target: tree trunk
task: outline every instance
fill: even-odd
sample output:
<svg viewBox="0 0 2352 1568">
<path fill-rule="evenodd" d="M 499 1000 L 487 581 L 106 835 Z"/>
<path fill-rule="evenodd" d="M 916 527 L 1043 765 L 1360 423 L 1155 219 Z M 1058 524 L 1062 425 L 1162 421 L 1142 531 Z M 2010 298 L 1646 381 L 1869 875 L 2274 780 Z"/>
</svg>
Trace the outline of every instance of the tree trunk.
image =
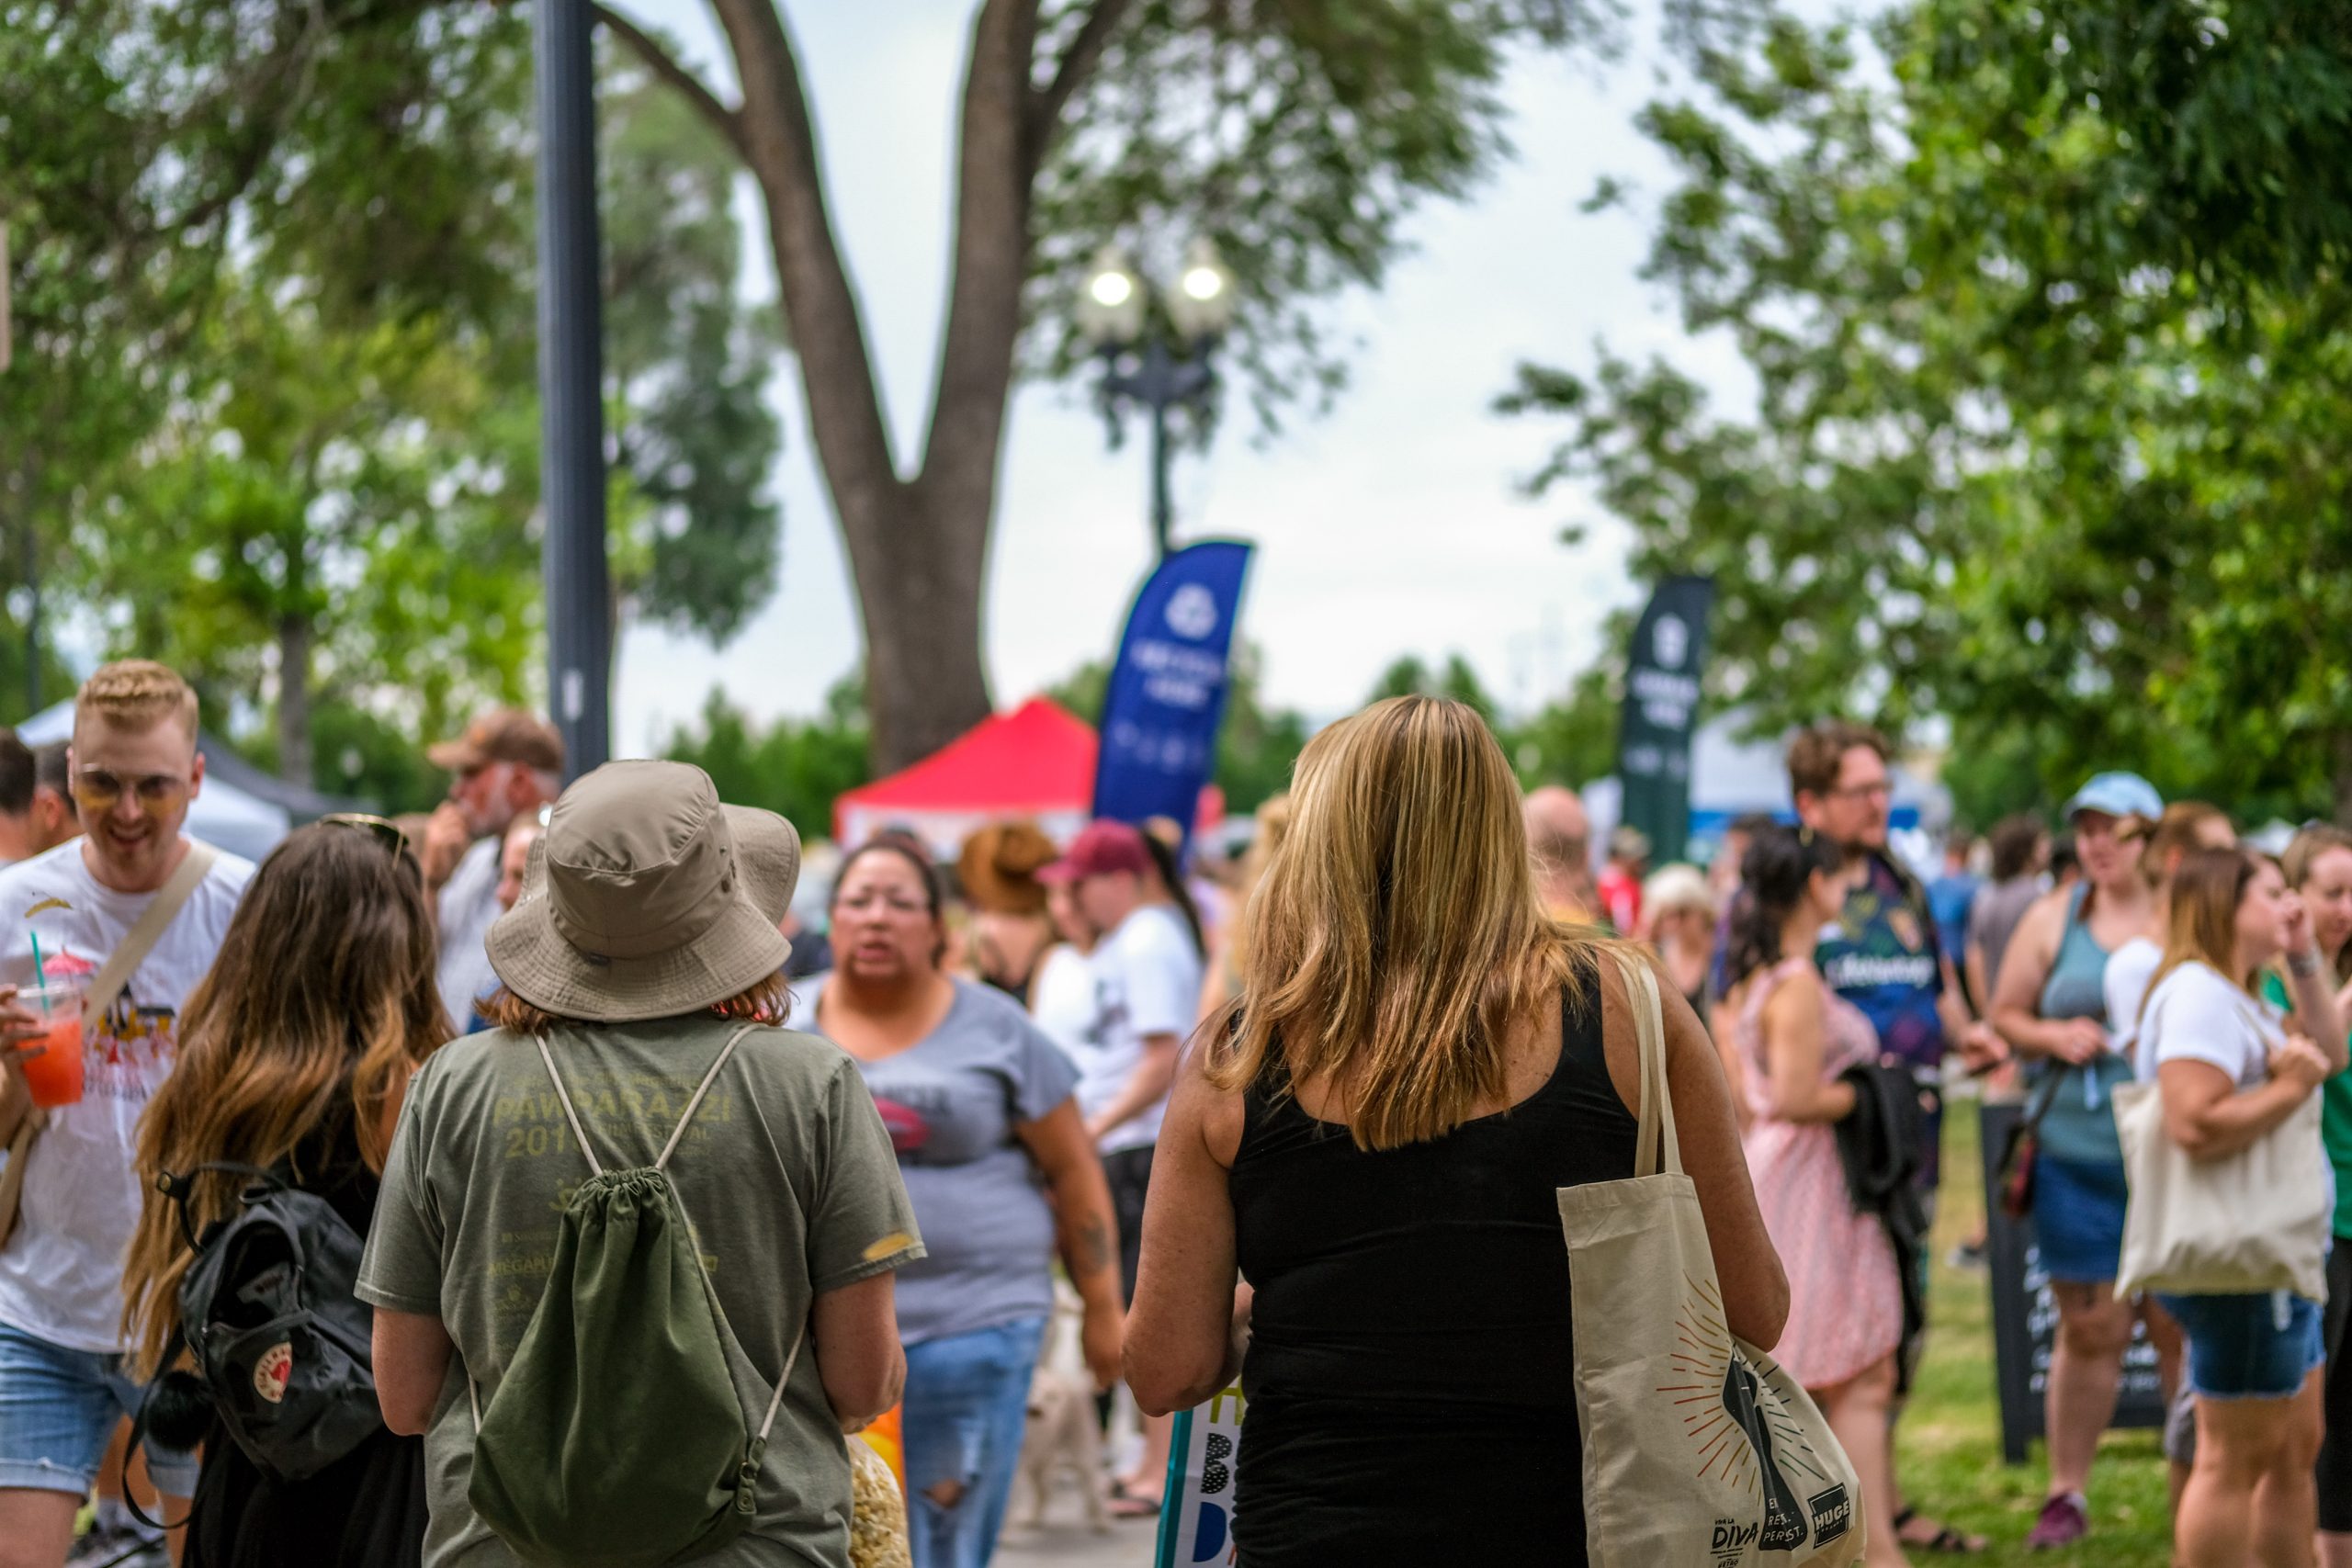
<svg viewBox="0 0 2352 1568">
<path fill-rule="evenodd" d="M 873 762 L 878 773 L 904 767 L 954 739 L 991 710 L 981 639 L 981 598 L 1030 238 L 1031 189 L 1058 115 L 1125 7 L 1125 0 L 1101 0 L 1046 89 L 1032 85 L 1038 0 L 984 0 L 974 20 L 960 127 L 955 260 L 939 372 L 921 473 L 909 481 L 896 467 L 856 299 L 833 235 L 798 65 L 775 0 L 711 0 L 734 55 L 744 102 L 731 111 L 670 62 L 665 73 L 736 141 L 764 194 L 779 284 L 809 412 L 811 437 L 846 546 L 864 622 Z"/>
<path fill-rule="evenodd" d="M 308 615 L 300 613 L 288 613 L 280 616 L 278 630 L 278 682 L 277 722 L 279 776 L 287 783 L 309 789 L 314 783 L 311 725 L 311 695 L 309 667 L 314 631 Z"/>
</svg>

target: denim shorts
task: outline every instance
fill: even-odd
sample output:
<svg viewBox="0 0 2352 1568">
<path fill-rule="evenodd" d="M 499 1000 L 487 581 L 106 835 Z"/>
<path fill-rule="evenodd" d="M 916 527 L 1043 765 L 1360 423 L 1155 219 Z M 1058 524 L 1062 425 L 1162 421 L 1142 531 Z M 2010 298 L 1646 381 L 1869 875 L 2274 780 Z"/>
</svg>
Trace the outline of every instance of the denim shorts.
<svg viewBox="0 0 2352 1568">
<path fill-rule="evenodd" d="M 87 1494 L 96 1480 L 106 1448 L 119 1418 L 135 1414 L 144 1389 L 125 1372 L 120 1356 L 64 1348 L 0 1325 L 0 1488 Z M 199 1466 L 197 1453 L 159 1450 L 151 1439 L 144 1445 L 150 1473 L 158 1490 L 166 1496 L 187 1498 L 194 1493 Z"/>
<path fill-rule="evenodd" d="M 2109 1282 L 2118 1277 L 2128 1194 L 2126 1173 L 2122 1163 L 2076 1162 L 2053 1158 L 2045 1153 L 2037 1156 L 2033 1168 L 2032 1217 L 2041 1266 L 2052 1280 L 2074 1283 Z"/>
<path fill-rule="evenodd" d="M 2310 1373 L 2323 1364 L 2322 1314 L 2319 1304 L 2281 1291 L 2252 1294 L 2184 1295 L 2159 1294 L 2158 1301 L 2182 1325 L 2188 1346 L 2188 1384 L 2199 1397 L 2215 1400 L 2289 1398 L 2300 1393 Z"/>
</svg>

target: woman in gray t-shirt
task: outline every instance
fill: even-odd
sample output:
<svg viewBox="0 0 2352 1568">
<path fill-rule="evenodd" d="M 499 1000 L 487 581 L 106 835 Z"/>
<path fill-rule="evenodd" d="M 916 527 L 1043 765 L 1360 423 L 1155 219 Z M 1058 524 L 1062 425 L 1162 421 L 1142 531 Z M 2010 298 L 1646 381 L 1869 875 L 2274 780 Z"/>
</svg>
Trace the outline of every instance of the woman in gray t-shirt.
<svg viewBox="0 0 2352 1568">
<path fill-rule="evenodd" d="M 1051 1265 L 1057 1249 L 1085 1303 L 1083 1341 L 1088 1366 L 1104 1388 L 1117 1376 L 1123 1322 L 1114 1218 L 1101 1167 L 1072 1097 L 1076 1075 L 1066 1058 L 1012 1000 L 942 971 L 945 938 L 937 874 L 912 850 L 893 840 L 858 849 L 843 863 L 831 905 L 836 969 L 805 991 L 797 1017 L 842 1047 L 858 1064 L 890 1135 L 929 1255 L 899 1274 L 898 1319 L 909 1362 L 903 1418 L 916 1568 L 982 1568 L 1001 1524 L 1023 1433 L 1027 1394 L 1052 1302 Z"/>
</svg>

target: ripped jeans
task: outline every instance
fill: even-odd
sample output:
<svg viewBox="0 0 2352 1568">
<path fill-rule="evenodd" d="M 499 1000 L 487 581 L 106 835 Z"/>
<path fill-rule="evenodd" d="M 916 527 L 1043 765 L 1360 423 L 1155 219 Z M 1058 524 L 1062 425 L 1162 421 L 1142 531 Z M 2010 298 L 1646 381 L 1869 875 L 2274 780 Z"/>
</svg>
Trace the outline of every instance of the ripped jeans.
<svg viewBox="0 0 2352 1568">
<path fill-rule="evenodd" d="M 909 1345 L 903 1405 L 904 1455 L 910 1498 L 910 1527 L 915 1568 L 986 1568 L 1003 1521 L 1024 1435 L 1028 1395 L 1045 1327 L 1044 1317 L 1030 1317 L 995 1327 Z"/>
</svg>

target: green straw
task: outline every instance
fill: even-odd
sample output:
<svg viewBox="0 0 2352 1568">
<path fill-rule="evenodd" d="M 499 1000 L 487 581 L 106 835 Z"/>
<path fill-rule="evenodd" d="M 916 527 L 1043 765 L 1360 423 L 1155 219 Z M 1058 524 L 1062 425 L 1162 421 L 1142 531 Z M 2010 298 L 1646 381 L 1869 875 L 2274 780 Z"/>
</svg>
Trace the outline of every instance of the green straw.
<svg viewBox="0 0 2352 1568">
<path fill-rule="evenodd" d="M 28 933 L 36 964 L 35 985 L 43 989 L 42 1009 L 45 1017 L 50 1010 L 46 992 L 45 964 L 41 953 L 37 933 L 28 921 Z"/>
</svg>

